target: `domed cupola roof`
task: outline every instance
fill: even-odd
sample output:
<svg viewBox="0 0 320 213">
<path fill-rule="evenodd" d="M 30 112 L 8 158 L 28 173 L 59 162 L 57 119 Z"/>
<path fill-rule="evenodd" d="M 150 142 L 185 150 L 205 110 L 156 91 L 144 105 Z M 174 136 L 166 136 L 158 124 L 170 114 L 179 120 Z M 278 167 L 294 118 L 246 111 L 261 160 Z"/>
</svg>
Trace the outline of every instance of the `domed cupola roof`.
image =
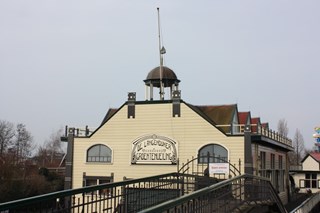
<svg viewBox="0 0 320 213">
<path fill-rule="evenodd" d="M 164 85 L 164 87 L 170 87 L 174 84 L 178 84 L 180 81 L 177 77 L 173 70 L 165 66 L 162 66 L 162 81 Z M 144 80 L 145 84 L 149 86 L 152 84 L 155 87 L 160 87 L 160 66 L 158 66 L 150 71 L 147 76 L 146 80 Z"/>
</svg>

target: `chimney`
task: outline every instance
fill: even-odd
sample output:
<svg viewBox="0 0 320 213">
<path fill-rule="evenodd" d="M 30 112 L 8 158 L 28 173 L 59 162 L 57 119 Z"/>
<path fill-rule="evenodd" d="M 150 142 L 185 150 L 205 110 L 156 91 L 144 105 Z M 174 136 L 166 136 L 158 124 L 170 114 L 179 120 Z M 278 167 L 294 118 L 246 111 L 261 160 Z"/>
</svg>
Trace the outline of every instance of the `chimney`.
<svg viewBox="0 0 320 213">
<path fill-rule="evenodd" d="M 128 95 L 128 99 L 127 103 L 128 107 L 128 119 L 133 118 L 135 118 L 135 109 L 136 93 L 134 92 L 129 92 Z"/>
<path fill-rule="evenodd" d="M 181 115 L 180 105 L 181 95 L 181 91 L 177 90 L 176 90 L 174 91 L 173 92 L 172 97 L 172 101 L 173 117 L 180 117 Z"/>
</svg>

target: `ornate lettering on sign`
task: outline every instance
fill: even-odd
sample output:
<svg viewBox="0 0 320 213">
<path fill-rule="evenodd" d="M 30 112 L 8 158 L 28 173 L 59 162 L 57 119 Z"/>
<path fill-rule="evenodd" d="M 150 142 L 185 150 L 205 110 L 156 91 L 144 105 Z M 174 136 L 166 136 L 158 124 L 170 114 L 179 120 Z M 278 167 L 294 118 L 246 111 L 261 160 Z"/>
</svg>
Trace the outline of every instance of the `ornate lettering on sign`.
<svg viewBox="0 0 320 213">
<path fill-rule="evenodd" d="M 147 135 L 137 139 L 132 143 L 132 158 L 131 163 L 134 164 L 177 164 L 177 145 L 174 140 L 167 137 L 153 134 L 151 135 Z"/>
</svg>

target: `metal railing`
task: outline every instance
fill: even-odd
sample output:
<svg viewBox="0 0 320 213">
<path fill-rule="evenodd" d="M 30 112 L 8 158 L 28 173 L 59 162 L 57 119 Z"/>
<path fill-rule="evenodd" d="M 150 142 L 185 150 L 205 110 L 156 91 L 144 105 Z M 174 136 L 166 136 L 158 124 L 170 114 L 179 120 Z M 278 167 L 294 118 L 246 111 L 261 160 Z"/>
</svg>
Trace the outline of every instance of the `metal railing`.
<svg viewBox="0 0 320 213">
<path fill-rule="evenodd" d="M 255 124 L 251 124 L 251 130 L 252 134 L 261 135 L 279 142 L 285 144 L 289 146 L 292 146 L 292 140 L 288 138 L 283 136 L 275 131 L 268 128 L 266 128 L 260 125 Z M 240 135 L 244 134 L 244 130 L 246 125 L 240 124 L 225 124 L 223 125 L 216 125 L 216 127 L 218 127 L 222 129 L 227 133 L 225 134 L 236 135 Z"/>
<path fill-rule="evenodd" d="M 313 209 L 318 205 L 319 205 L 320 201 L 320 192 L 314 194 L 309 198 L 306 200 L 300 205 L 290 212 L 291 213 L 301 213 L 312 212 Z"/>
<path fill-rule="evenodd" d="M 224 157 L 217 156 L 211 155 L 209 153 L 206 155 L 201 156 L 199 155 L 195 158 L 192 156 L 191 160 L 187 159 L 187 163 L 182 163 L 182 166 L 178 168 L 178 172 L 180 173 L 187 174 L 191 174 L 201 176 L 205 175 L 206 171 L 208 174 L 206 174 L 214 178 L 223 179 L 229 179 L 229 178 L 241 175 L 241 159 L 238 160 L 238 165 L 236 164 L 232 164 L 230 160 L 229 161 Z M 210 163 L 224 163 L 228 164 L 229 170 L 225 173 L 217 173 L 209 174 L 209 172 Z"/>
<path fill-rule="evenodd" d="M 130 180 L 126 180 L 121 182 L 109 183 L 81 188 L 62 191 L 23 199 L 0 204 L 0 213 L 7 212 L 76 212 L 135 212 L 177 197 L 184 193 L 181 189 L 182 188 L 180 177 L 177 172 L 149 177 Z M 194 181 L 188 181 L 184 180 L 183 182 L 187 184 L 194 184 Z"/>
<path fill-rule="evenodd" d="M 76 189 L 62 191 L 38 196 L 0 204 L 0 213 L 37 212 L 72 212 L 76 213 L 89 212 L 115 212 L 119 213 L 142 212 L 197 212 L 198 210 L 202 212 L 226 212 L 243 208 L 254 205 L 272 205 L 276 203 L 281 212 L 286 212 L 277 194 L 268 179 L 263 178 L 250 175 L 243 175 L 217 183 L 216 179 L 209 177 L 200 176 L 188 174 L 172 173 L 149 177 L 104 184 Z"/>
<path fill-rule="evenodd" d="M 68 134 L 72 132 L 76 137 L 86 137 L 92 134 L 96 128 L 97 127 L 91 127 L 85 126 L 85 128 L 78 128 L 65 126 L 65 135 L 63 137 L 67 138 Z"/>
<path fill-rule="evenodd" d="M 260 205 L 277 206 L 277 212 L 287 213 L 287 212 L 273 187 L 268 179 L 245 174 L 210 186 L 180 197 L 140 211 L 140 213 L 157 212 L 175 213 L 176 212 L 241 212 L 245 212 L 245 209 L 254 206 Z"/>
</svg>

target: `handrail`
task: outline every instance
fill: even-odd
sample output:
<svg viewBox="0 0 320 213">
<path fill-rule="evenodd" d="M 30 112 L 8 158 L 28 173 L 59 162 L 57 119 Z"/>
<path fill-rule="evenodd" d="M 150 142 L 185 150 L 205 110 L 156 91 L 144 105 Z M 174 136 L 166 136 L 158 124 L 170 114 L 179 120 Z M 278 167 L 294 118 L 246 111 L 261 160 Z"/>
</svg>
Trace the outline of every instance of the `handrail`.
<svg viewBox="0 0 320 213">
<path fill-rule="evenodd" d="M 211 177 L 203 177 L 173 172 L 165 174 L 136 179 L 132 179 L 118 182 L 61 191 L 0 204 L 0 212 L 13 211 L 20 208 L 30 212 L 36 211 L 39 212 L 72 212 L 87 212 L 111 210 L 118 212 L 149 212 L 157 209 L 156 213 L 172 206 L 190 202 L 191 199 L 197 202 L 202 202 L 205 197 L 209 201 L 234 202 L 232 206 L 227 203 L 222 203 L 225 208 L 237 208 L 247 202 L 255 201 L 268 202 L 271 196 L 272 202 L 277 204 L 281 212 L 286 213 L 278 196 L 271 184 L 269 179 L 246 174 L 222 181 L 213 185 L 199 189 L 198 185 L 203 181 L 209 184 L 213 183 L 203 179 Z M 100 195 L 97 191 L 108 189 L 113 193 Z"/>
<path fill-rule="evenodd" d="M 261 177 L 251 175 L 247 174 L 243 174 L 243 175 L 238 176 L 218 183 L 207 187 L 196 191 L 190 194 L 187 194 L 183 196 L 176 198 L 146 209 L 139 211 L 139 213 L 160 212 L 172 212 L 168 210 L 175 208 L 180 205 L 184 203 L 187 203 L 193 200 L 200 198 L 204 195 L 220 189 L 231 185 L 235 182 L 242 181 L 242 178 L 244 183 L 246 179 L 254 179 L 258 180 L 265 181 L 270 184 L 268 185 L 271 192 L 273 200 L 277 205 L 281 213 L 287 213 L 287 212 L 282 203 L 279 197 L 272 186 L 269 179 Z M 238 188 L 238 189 L 244 187 L 244 192 L 245 190 L 245 186 L 243 185 Z M 242 196 L 242 194 L 239 195 Z"/>
<path fill-rule="evenodd" d="M 289 212 L 292 213 L 298 213 L 311 212 L 314 207 L 319 204 L 320 200 L 320 192 L 318 192 L 314 194 L 302 203 L 297 207 L 291 211 Z"/>
<path fill-rule="evenodd" d="M 193 199 L 193 198 L 203 194 L 208 193 L 214 189 L 218 189 L 225 186 L 229 183 L 235 180 L 245 177 L 245 175 L 241 175 L 227 180 L 222 181 L 218 183 L 196 191 L 190 194 L 187 194 L 178 198 L 165 202 L 160 204 L 141 211 L 139 213 L 157 212 L 161 212 L 176 206 L 177 205 L 182 203 Z"/>
<path fill-rule="evenodd" d="M 178 173 L 172 172 L 174 173 L 170 173 L 159 175 L 147 177 L 135 179 L 126 180 L 118 182 L 110 183 L 108 183 L 80 188 L 66 190 L 54 192 L 42 195 L 11 201 L 3 203 L 0 203 L 0 212 L 6 210 L 10 208 L 16 208 L 40 202 L 40 201 L 44 201 L 64 197 L 72 196 L 77 194 L 81 194 L 90 193 L 94 191 L 103 190 L 101 189 L 120 187 L 128 185 L 133 184 L 159 179 L 172 176 L 176 177 Z"/>
</svg>

